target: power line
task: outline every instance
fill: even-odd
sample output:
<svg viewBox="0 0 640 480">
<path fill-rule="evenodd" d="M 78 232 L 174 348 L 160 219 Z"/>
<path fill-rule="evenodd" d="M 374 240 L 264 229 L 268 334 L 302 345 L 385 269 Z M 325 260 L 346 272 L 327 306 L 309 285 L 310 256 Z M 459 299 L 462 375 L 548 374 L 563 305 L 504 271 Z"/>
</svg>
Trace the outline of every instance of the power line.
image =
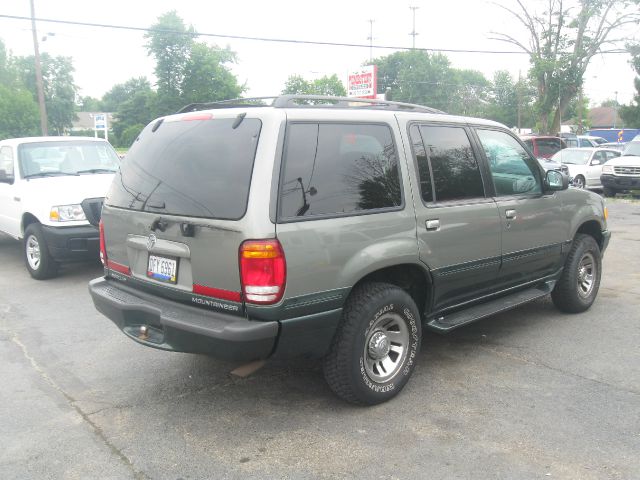
<svg viewBox="0 0 640 480">
<path fill-rule="evenodd" d="M 362 44 L 352 43 L 330 42 L 291 39 L 260 37 L 255 37 L 235 35 L 179 31 L 164 29 L 157 29 L 131 26 L 108 24 L 41 18 L 34 19 L 39 22 L 90 27 L 137 31 L 157 33 L 165 33 L 190 36 L 195 37 L 208 37 L 240 40 L 257 41 L 277 43 L 300 44 L 326 46 L 368 48 L 376 48 L 392 50 L 412 50 L 411 48 L 399 46 Z M 528 55 L 528 52 L 520 51 L 488 50 L 462 49 L 428 48 L 415 48 L 415 50 L 430 52 L 459 53 L 496 54 L 505 54 Z M 0 15 L 0 18 L 4 18 L 14 20 L 32 20 L 28 17 L 9 15 Z M 616 53 L 629 53 L 623 49 L 598 52 L 602 54 Z"/>
</svg>

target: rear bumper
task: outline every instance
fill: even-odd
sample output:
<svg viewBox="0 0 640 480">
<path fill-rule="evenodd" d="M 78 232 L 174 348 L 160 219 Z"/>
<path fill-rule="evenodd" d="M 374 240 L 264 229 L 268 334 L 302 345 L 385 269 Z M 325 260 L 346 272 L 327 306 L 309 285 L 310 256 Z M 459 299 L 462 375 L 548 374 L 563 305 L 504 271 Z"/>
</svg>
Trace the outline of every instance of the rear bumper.
<svg viewBox="0 0 640 480">
<path fill-rule="evenodd" d="M 54 227 L 42 225 L 42 230 L 50 253 L 56 260 L 65 261 L 99 259 L 99 232 L 97 227 L 91 225 L 75 227 Z"/>
<path fill-rule="evenodd" d="M 112 280 L 98 278 L 89 282 L 89 290 L 96 309 L 113 321 L 123 333 L 138 343 L 158 349 L 211 355 L 221 359 L 249 361 L 266 358 L 271 354 L 278 334 L 278 321 L 262 322 L 250 321 L 245 318 L 183 305 L 132 289 Z M 146 327 L 146 335 L 141 334 L 142 326 Z"/>
<path fill-rule="evenodd" d="M 622 176 L 606 174 L 602 174 L 600 178 L 603 187 L 607 188 L 616 192 L 622 192 L 630 190 L 640 190 L 640 176 Z"/>
</svg>

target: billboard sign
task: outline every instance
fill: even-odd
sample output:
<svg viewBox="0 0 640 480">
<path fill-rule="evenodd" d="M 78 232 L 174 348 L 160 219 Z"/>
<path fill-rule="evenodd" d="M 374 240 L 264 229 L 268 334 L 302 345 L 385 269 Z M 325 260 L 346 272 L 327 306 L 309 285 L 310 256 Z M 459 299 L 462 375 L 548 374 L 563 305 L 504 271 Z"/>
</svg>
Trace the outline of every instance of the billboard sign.
<svg viewBox="0 0 640 480">
<path fill-rule="evenodd" d="M 347 93 L 348 97 L 367 98 L 376 98 L 377 92 L 377 66 L 373 65 L 369 65 L 348 73 L 348 91 Z"/>
</svg>

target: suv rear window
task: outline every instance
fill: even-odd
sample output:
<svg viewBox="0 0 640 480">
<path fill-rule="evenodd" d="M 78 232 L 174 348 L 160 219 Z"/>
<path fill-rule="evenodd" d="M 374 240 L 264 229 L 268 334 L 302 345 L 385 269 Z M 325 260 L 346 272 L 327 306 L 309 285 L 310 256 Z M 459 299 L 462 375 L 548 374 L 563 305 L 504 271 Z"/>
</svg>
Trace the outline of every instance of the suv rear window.
<svg viewBox="0 0 640 480">
<path fill-rule="evenodd" d="M 127 154 L 106 198 L 107 205 L 128 209 L 174 215 L 236 220 L 244 216 L 246 209 L 253 165 L 261 127 L 261 120 L 245 118 L 234 129 L 235 118 L 219 119 L 165 121 L 147 126 Z"/>
</svg>

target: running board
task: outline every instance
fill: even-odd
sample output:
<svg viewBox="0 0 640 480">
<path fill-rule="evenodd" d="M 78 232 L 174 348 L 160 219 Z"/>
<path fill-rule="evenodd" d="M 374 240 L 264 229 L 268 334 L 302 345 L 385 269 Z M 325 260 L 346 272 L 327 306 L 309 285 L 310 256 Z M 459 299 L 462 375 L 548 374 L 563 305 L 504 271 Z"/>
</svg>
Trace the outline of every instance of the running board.
<svg viewBox="0 0 640 480">
<path fill-rule="evenodd" d="M 467 324 L 501 312 L 507 311 L 541 297 L 548 295 L 552 290 L 556 281 L 550 281 L 536 287 L 526 289 L 483 303 L 446 315 L 435 318 L 427 323 L 426 327 L 432 330 L 443 333 Z"/>
</svg>

